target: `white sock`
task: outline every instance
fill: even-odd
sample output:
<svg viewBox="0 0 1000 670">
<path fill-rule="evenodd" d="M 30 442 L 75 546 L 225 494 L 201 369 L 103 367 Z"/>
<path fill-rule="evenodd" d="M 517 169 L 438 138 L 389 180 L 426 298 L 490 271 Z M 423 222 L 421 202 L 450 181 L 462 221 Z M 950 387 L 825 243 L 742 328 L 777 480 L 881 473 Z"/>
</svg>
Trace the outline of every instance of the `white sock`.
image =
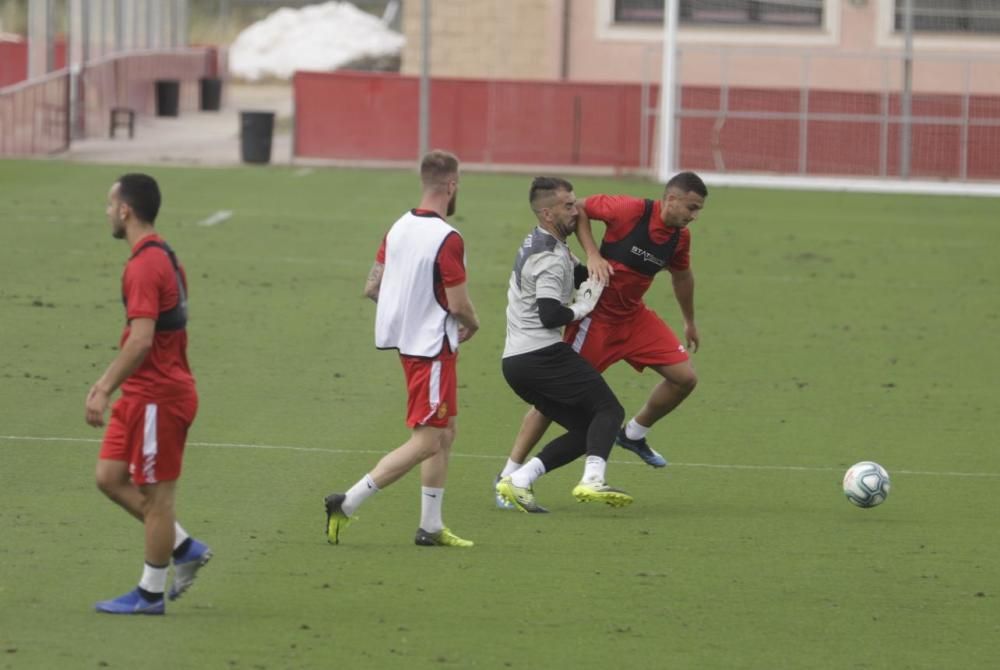
<svg viewBox="0 0 1000 670">
<path fill-rule="evenodd" d="M 585 465 L 585 469 L 582 482 L 604 482 L 606 469 L 606 460 L 598 456 L 591 455 L 586 457 Z"/>
<path fill-rule="evenodd" d="M 527 488 L 532 486 L 534 482 L 545 473 L 545 466 L 536 456 L 510 475 L 514 485 L 520 488 Z"/>
<path fill-rule="evenodd" d="M 442 505 L 444 492 L 444 488 L 438 488 L 421 486 L 421 515 L 420 528 L 430 533 L 438 533 L 444 526 L 442 519 Z"/>
<path fill-rule="evenodd" d="M 626 437 L 633 440 L 638 440 L 644 438 L 650 429 L 650 428 L 637 423 L 633 417 L 628 423 L 625 428 Z"/>
<path fill-rule="evenodd" d="M 512 460 L 508 458 L 504 467 L 500 474 L 501 477 L 505 477 L 512 474 L 513 472 L 522 467 L 522 463 L 517 463 Z"/>
<path fill-rule="evenodd" d="M 178 522 L 175 522 L 175 539 L 173 548 L 176 550 L 182 543 L 190 537 L 189 535 Z"/>
<path fill-rule="evenodd" d="M 165 590 L 165 586 L 167 578 L 168 566 L 166 565 L 160 567 L 152 566 L 145 562 L 143 572 L 139 583 L 139 587 L 151 593 L 158 594 L 162 594 Z"/>
<path fill-rule="evenodd" d="M 365 500 L 379 491 L 379 489 L 369 474 L 367 474 L 347 491 L 345 500 L 342 504 L 342 510 L 346 516 L 351 516 L 356 510 Z"/>
</svg>

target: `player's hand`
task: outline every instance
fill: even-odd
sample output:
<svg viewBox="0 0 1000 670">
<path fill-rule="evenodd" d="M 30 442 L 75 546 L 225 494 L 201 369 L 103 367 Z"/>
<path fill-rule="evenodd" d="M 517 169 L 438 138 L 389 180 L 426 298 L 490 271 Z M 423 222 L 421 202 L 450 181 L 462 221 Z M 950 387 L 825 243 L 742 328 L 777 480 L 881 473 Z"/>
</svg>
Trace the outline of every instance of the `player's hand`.
<svg viewBox="0 0 1000 670">
<path fill-rule="evenodd" d="M 109 395 L 95 384 L 88 393 L 85 405 L 86 411 L 85 418 L 87 423 L 94 427 L 102 427 L 104 424 L 104 414 L 109 403 Z"/>
<path fill-rule="evenodd" d="M 459 324 L 458 329 L 458 333 L 459 343 L 465 342 L 469 339 L 475 334 L 476 330 L 470 329 L 463 325 Z"/>
<path fill-rule="evenodd" d="M 581 319 L 592 311 L 595 307 L 605 287 L 605 283 L 593 278 L 583 282 L 577 290 L 576 298 L 573 304 L 569 306 L 574 314 L 574 320 Z"/>
<path fill-rule="evenodd" d="M 614 274 L 614 270 L 608 261 L 599 255 L 588 256 L 587 263 L 588 274 L 590 279 L 595 279 L 606 285 L 610 282 L 610 277 Z"/>
<path fill-rule="evenodd" d="M 697 327 L 693 322 L 685 322 L 684 327 L 684 331 L 687 349 L 692 353 L 697 353 L 700 343 Z"/>
</svg>

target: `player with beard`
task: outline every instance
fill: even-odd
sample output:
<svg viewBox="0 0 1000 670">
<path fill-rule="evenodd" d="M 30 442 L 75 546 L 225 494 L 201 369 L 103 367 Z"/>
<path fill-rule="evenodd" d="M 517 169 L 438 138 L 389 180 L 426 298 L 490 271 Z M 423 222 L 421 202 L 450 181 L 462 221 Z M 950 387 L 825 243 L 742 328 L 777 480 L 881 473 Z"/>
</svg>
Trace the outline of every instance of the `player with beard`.
<svg viewBox="0 0 1000 670">
<path fill-rule="evenodd" d="M 534 513 L 547 511 L 536 503 L 532 485 L 539 477 L 586 454 L 583 478 L 571 492 L 580 502 L 597 501 L 618 507 L 632 503 L 632 496 L 605 483 L 606 463 L 625 411 L 599 372 L 562 339 L 561 327 L 586 317 L 596 306 L 604 285 L 596 280 L 584 280 L 588 272 L 572 255 L 565 240 L 577 227 L 578 208 L 572 185 L 562 178 L 538 177 L 533 180 L 528 198 L 538 224 L 526 238 L 515 260 L 508 287 L 507 334 L 502 363 L 503 376 L 514 391 L 547 419 L 557 422 L 568 431 L 547 444 L 536 457 L 495 484 L 497 495 L 521 511 Z M 571 302 L 575 281 L 581 281 L 575 300 Z"/>
<path fill-rule="evenodd" d="M 352 515 L 364 501 L 420 464 L 421 476 L 421 519 L 414 541 L 419 546 L 472 547 L 473 543 L 452 533 L 442 522 L 442 505 L 451 447 L 456 435 L 458 346 L 479 330 L 479 321 L 467 290 L 463 238 L 446 220 L 455 212 L 459 180 L 457 157 L 437 149 L 424 156 L 421 163 L 422 198 L 418 206 L 399 217 L 382 241 L 363 293 L 376 302 L 375 344 L 378 349 L 398 349 L 408 389 L 407 426 L 413 431 L 406 442 L 382 458 L 372 470 L 344 493 L 332 493 L 325 498 L 328 542 L 338 545 L 341 531 L 352 521 Z"/>
<path fill-rule="evenodd" d="M 162 201 L 157 181 L 145 174 L 125 174 L 112 185 L 108 195 L 107 214 L 114 239 L 126 239 L 132 251 L 122 277 L 122 296 L 127 320 L 118 354 L 87 394 L 85 407 L 87 424 L 102 427 L 111 395 L 120 387 L 122 396 L 113 404 L 95 472 L 99 490 L 145 525 L 145 566 L 137 588 L 120 597 L 96 603 L 96 611 L 114 614 L 165 614 L 164 590 L 170 561 L 174 563 L 174 579 L 168 595 L 172 601 L 186 591 L 213 554 L 206 545 L 190 537 L 175 520 L 174 503 L 187 433 L 197 411 L 198 397 L 187 359 L 187 283 L 184 271 L 172 250 L 153 228 Z"/>
</svg>

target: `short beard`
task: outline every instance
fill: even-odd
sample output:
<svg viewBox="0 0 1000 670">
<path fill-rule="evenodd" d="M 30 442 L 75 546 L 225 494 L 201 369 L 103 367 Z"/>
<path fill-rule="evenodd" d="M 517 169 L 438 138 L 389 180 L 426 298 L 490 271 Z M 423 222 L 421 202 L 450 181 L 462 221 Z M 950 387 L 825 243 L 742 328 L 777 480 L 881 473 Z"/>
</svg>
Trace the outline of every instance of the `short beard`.
<svg viewBox="0 0 1000 670">
<path fill-rule="evenodd" d="M 451 216 L 455 214 L 457 207 L 457 190 L 456 192 L 449 201 L 446 212 L 446 216 Z"/>
<path fill-rule="evenodd" d="M 121 227 L 113 227 L 112 232 L 112 237 L 115 239 L 126 239 L 126 232 L 124 226 Z"/>
<path fill-rule="evenodd" d="M 575 220 L 565 224 L 557 224 L 554 226 L 556 231 L 560 233 L 565 241 L 569 236 L 575 232 L 576 227 Z"/>
</svg>

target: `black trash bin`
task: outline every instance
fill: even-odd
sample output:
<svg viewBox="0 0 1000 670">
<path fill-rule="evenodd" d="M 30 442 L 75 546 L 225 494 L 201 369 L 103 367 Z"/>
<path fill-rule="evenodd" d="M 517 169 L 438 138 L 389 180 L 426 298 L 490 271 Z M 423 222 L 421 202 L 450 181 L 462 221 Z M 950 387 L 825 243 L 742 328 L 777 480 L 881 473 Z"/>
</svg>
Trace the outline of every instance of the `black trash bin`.
<svg viewBox="0 0 1000 670">
<path fill-rule="evenodd" d="M 179 114 L 180 80 L 156 80 L 155 87 L 156 116 L 164 117 L 177 117 Z"/>
<path fill-rule="evenodd" d="M 220 78 L 200 78 L 200 111 L 217 111 L 221 110 L 222 81 Z"/>
<path fill-rule="evenodd" d="M 244 163 L 269 163 L 270 159 L 275 113 L 270 111 L 240 111 L 241 139 L 241 155 Z"/>
</svg>

